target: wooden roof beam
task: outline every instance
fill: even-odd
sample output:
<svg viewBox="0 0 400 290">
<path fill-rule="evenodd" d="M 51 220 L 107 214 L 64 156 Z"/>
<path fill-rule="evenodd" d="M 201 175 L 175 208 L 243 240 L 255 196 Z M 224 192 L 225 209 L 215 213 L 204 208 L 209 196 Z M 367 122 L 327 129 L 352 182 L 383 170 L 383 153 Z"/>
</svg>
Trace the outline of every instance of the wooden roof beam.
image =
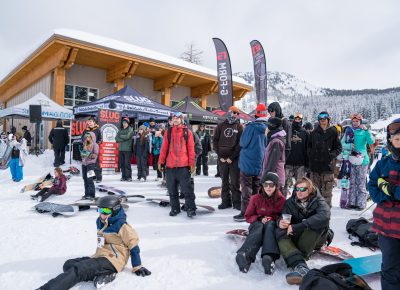
<svg viewBox="0 0 400 290">
<path fill-rule="evenodd" d="M 74 63 L 79 50 L 78 48 L 72 48 L 69 53 L 67 60 L 65 63 L 64 68 L 66 69 L 70 69 L 73 65 Z"/>
<path fill-rule="evenodd" d="M 241 99 L 247 92 L 247 90 L 242 89 L 240 90 L 234 90 L 233 92 L 235 102 L 236 101 Z"/>
<path fill-rule="evenodd" d="M 126 77 L 131 78 L 135 73 L 139 65 L 139 63 L 137 62 L 133 62 L 131 65 L 129 70 L 126 76 Z"/>
<path fill-rule="evenodd" d="M 213 93 L 213 90 L 214 88 L 217 84 L 217 82 L 210 82 L 196 87 L 192 87 L 191 90 L 191 96 L 195 97 L 199 97 L 205 95 L 209 95 Z"/>
<path fill-rule="evenodd" d="M 182 81 L 185 75 L 181 73 L 174 73 L 167 75 L 157 79 L 154 82 L 154 91 L 160 91 L 164 89 L 165 88 L 170 88 L 174 86 L 179 85 Z"/>
<path fill-rule="evenodd" d="M 114 66 L 107 70 L 107 76 L 106 78 L 107 82 L 112 82 L 118 79 L 122 79 L 125 78 L 129 71 L 133 62 L 131 61 L 124 61 Z"/>
</svg>

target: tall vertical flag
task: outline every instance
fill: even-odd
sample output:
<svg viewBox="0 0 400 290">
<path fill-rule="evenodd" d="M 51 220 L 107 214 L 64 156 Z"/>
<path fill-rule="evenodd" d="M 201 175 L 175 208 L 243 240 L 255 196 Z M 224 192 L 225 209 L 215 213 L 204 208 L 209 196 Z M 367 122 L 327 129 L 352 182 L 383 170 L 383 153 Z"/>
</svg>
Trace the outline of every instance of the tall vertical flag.
<svg viewBox="0 0 400 290">
<path fill-rule="evenodd" d="M 264 51 L 262 46 L 260 42 L 256 40 L 250 42 L 253 57 L 254 69 L 255 83 L 256 91 L 257 103 L 262 103 L 266 105 L 267 103 L 267 77 L 266 60 Z"/>
<path fill-rule="evenodd" d="M 218 38 L 212 38 L 215 46 L 217 59 L 217 64 L 218 92 L 219 102 L 220 106 L 223 111 L 228 111 L 229 107 L 233 105 L 233 94 L 232 77 L 232 73 L 230 60 L 228 51 L 223 41 Z"/>
</svg>

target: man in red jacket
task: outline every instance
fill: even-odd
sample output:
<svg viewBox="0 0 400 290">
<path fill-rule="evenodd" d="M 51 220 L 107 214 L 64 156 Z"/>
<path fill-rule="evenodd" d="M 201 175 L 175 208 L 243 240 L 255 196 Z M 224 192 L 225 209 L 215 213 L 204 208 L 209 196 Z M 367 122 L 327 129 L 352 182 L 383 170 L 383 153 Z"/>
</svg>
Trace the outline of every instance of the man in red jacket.
<svg viewBox="0 0 400 290">
<path fill-rule="evenodd" d="M 194 139 L 193 134 L 183 123 L 183 117 L 182 113 L 178 112 L 172 116 L 173 126 L 165 132 L 158 163 L 158 167 L 161 172 L 162 168 L 162 165 L 165 164 L 166 170 L 167 186 L 170 198 L 171 210 L 169 214 L 171 216 L 175 216 L 180 213 L 180 205 L 179 200 L 178 183 L 180 186 L 181 190 L 185 195 L 185 207 L 188 217 L 192 217 L 196 215 L 195 196 L 190 183 L 191 174 L 195 172 L 195 160 Z M 170 139 L 169 141 L 168 130 L 171 130 L 170 135 Z"/>
</svg>

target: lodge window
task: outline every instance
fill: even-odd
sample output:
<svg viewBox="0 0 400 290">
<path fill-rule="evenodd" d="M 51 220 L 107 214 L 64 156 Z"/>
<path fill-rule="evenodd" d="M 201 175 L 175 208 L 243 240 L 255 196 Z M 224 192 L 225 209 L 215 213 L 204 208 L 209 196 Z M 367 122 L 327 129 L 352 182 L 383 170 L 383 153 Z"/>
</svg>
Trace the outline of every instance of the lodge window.
<svg viewBox="0 0 400 290">
<path fill-rule="evenodd" d="M 96 100 L 98 97 L 98 89 L 96 88 L 87 87 L 71 85 L 65 85 L 64 100 L 64 106 L 67 108 L 71 108 L 74 106 L 80 105 Z"/>
</svg>

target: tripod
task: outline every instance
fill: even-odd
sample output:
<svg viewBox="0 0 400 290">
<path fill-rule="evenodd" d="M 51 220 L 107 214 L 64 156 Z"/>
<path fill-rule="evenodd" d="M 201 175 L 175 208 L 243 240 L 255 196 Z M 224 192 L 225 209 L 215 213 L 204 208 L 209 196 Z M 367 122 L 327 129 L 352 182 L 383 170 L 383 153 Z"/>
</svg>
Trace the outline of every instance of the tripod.
<svg viewBox="0 0 400 290">
<path fill-rule="evenodd" d="M 39 144 L 40 140 L 39 141 L 40 131 L 40 123 L 42 122 L 36 122 L 35 125 L 35 143 L 33 151 L 33 152 L 37 157 L 39 154 L 43 154 L 43 152 L 40 148 Z"/>
</svg>

